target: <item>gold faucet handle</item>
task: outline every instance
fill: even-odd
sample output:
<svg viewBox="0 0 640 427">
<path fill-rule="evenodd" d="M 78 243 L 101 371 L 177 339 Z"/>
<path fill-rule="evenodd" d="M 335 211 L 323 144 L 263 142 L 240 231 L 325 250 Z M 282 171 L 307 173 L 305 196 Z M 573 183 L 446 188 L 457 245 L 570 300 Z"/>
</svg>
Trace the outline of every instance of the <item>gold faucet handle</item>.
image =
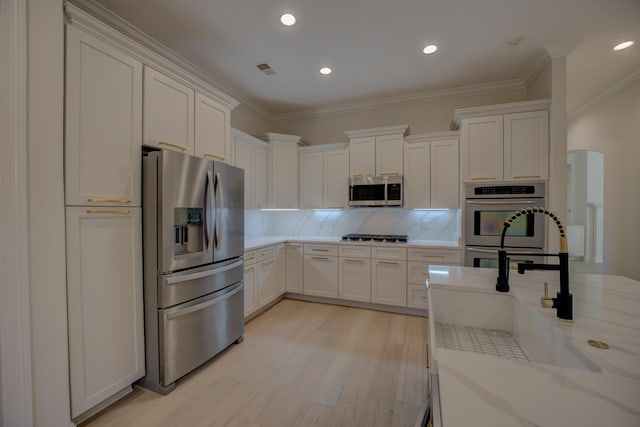
<svg viewBox="0 0 640 427">
<path fill-rule="evenodd" d="M 553 300 L 552 298 L 548 296 L 548 284 L 546 281 L 544 284 L 544 296 L 540 298 L 541 306 L 544 308 L 553 308 Z"/>
</svg>

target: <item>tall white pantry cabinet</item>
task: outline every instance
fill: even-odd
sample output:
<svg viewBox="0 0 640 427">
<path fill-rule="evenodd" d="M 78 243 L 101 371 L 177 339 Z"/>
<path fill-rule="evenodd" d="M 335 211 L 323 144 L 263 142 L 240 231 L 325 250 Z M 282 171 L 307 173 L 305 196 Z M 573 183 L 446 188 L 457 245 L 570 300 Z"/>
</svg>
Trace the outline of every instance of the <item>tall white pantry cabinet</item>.
<svg viewBox="0 0 640 427">
<path fill-rule="evenodd" d="M 67 249 L 67 276 L 71 405 L 72 418 L 76 418 L 131 387 L 132 383 L 144 375 L 144 347 L 142 285 L 141 201 L 142 63 L 109 44 L 72 26 L 67 25 L 65 103 L 65 186 Z"/>
</svg>

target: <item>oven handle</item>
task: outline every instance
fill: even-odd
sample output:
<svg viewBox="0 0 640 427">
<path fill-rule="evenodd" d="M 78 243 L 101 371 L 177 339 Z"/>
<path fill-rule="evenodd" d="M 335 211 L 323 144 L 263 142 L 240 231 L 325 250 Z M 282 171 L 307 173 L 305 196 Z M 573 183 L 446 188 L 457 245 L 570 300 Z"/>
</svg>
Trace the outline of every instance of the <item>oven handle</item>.
<svg viewBox="0 0 640 427">
<path fill-rule="evenodd" d="M 527 255 L 543 255 L 542 253 L 538 252 L 527 251 L 517 250 L 508 249 L 508 253 L 510 254 Z M 497 254 L 497 250 L 482 249 L 467 247 L 466 249 L 467 251 L 483 253 Z"/>
<path fill-rule="evenodd" d="M 181 275 L 177 275 L 166 279 L 166 284 L 171 285 L 181 283 L 214 275 L 220 273 L 236 268 L 243 265 L 243 260 L 241 259 L 233 263 L 222 267 L 221 267 L 193 273 Z"/>
<path fill-rule="evenodd" d="M 506 199 L 503 201 L 490 201 L 468 200 L 466 202 L 467 204 L 490 205 L 494 205 L 515 204 L 513 203 L 522 204 L 538 204 L 544 201 L 541 199 L 538 201 L 527 200 L 517 199 Z"/>
<path fill-rule="evenodd" d="M 166 319 L 171 320 L 194 312 L 199 311 L 216 304 L 222 300 L 227 299 L 233 296 L 239 292 L 243 290 L 242 281 L 236 285 L 236 288 L 231 291 L 224 294 L 218 297 L 204 302 L 199 304 L 172 312 L 166 314 Z"/>
</svg>

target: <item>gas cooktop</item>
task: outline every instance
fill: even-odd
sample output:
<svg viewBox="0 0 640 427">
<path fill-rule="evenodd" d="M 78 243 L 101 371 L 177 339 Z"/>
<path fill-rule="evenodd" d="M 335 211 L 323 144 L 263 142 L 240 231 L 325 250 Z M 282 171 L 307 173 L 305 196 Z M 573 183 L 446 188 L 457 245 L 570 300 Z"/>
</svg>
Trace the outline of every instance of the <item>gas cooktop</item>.
<svg viewBox="0 0 640 427">
<path fill-rule="evenodd" d="M 388 235 L 366 234 L 347 234 L 342 236 L 342 240 L 349 241 L 366 241 L 389 242 L 395 242 L 397 243 L 401 242 L 406 243 L 408 239 L 408 235 Z"/>
</svg>

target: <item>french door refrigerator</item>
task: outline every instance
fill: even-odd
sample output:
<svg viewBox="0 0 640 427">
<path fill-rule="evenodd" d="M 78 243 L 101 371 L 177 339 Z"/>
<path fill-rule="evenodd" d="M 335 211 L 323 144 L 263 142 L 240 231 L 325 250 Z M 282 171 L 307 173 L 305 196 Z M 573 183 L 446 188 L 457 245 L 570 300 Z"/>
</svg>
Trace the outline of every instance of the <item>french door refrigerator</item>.
<svg viewBox="0 0 640 427">
<path fill-rule="evenodd" d="M 241 342 L 244 334 L 243 267 L 244 237 L 244 170 L 221 163 L 176 152 L 163 150 L 146 152 L 143 157 L 143 240 L 146 376 L 139 381 L 142 386 L 163 394 L 170 393 L 175 387 L 175 381 L 210 359 L 234 342 Z"/>
</svg>

